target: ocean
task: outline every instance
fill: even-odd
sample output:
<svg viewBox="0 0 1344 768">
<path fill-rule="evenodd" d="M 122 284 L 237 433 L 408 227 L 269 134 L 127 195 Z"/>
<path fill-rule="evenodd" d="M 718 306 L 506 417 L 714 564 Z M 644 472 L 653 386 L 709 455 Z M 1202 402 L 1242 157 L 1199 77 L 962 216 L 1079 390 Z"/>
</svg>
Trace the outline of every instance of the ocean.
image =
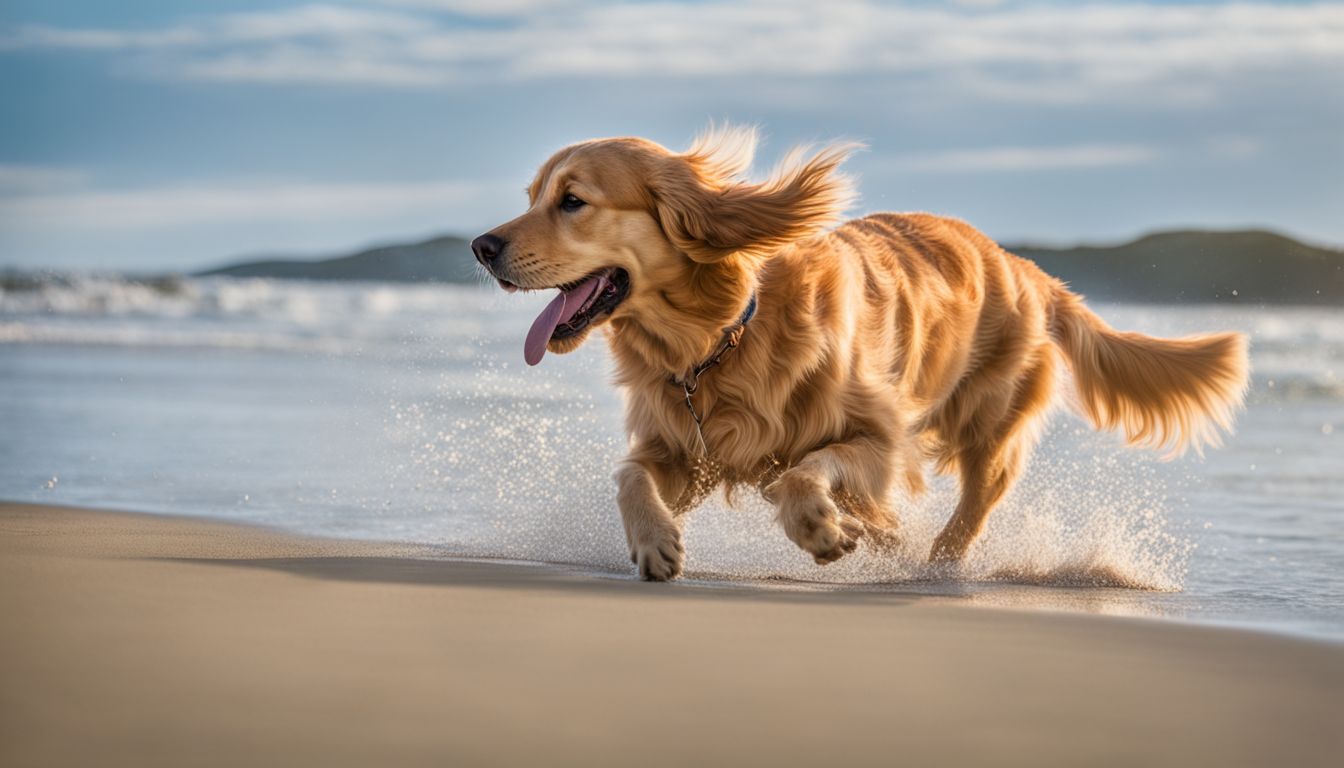
<svg viewBox="0 0 1344 768">
<path fill-rule="evenodd" d="M 550 355 L 535 369 L 522 364 L 522 338 L 548 296 L 511 296 L 477 286 L 306 283 L 262 280 L 192 279 L 156 284 L 93 276 L 49 279 L 0 296 L 0 499 L 178 514 L 265 525 L 301 534 L 426 543 L 446 557 L 481 557 L 552 563 L 608 576 L 632 575 L 610 481 L 613 463 L 623 452 L 621 395 L 610 385 L 611 362 L 599 338 L 569 356 Z M 951 568 L 925 565 L 928 546 L 956 500 L 955 482 L 940 477 L 922 499 L 897 499 L 905 544 L 896 555 L 879 557 L 863 549 L 832 566 L 819 567 L 784 538 L 764 500 L 747 491 L 731 506 L 717 496 L 688 518 L 685 530 L 688 579 L 772 589 L 876 589 L 942 596 L 981 604 L 1203 622 L 1344 641 L 1344 311 L 1338 308 L 1093 305 L 1115 327 L 1161 335 L 1232 329 L 1251 335 L 1253 382 L 1245 412 L 1225 447 L 1171 461 L 1123 446 L 1114 435 L 1095 433 L 1062 404 L 1023 479 L 996 512 L 965 563 Z"/>
</svg>

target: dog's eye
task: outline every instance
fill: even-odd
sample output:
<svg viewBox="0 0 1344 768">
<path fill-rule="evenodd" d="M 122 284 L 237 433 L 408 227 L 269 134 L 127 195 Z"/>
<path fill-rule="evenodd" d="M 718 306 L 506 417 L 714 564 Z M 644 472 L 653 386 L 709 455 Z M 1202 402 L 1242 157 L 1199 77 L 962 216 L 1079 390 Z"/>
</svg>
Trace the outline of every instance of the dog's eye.
<svg viewBox="0 0 1344 768">
<path fill-rule="evenodd" d="M 560 204 L 561 209 L 567 212 L 573 212 L 586 205 L 586 202 L 572 194 L 566 194 L 563 198 Z"/>
</svg>

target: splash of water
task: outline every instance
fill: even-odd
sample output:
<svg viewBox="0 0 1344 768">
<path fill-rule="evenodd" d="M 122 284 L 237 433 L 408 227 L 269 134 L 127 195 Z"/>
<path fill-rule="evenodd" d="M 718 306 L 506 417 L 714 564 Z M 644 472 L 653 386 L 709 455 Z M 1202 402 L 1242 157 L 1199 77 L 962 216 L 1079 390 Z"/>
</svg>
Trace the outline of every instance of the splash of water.
<svg viewBox="0 0 1344 768">
<path fill-rule="evenodd" d="M 1021 481 L 990 517 L 988 526 L 963 563 L 953 566 L 928 564 L 926 554 L 956 502 L 956 482 L 938 477 L 925 497 L 894 499 L 901 522 L 901 542 L 896 551 L 876 552 L 864 545 L 842 561 L 822 567 L 788 541 L 774 520 L 774 509 L 753 491 L 742 490 L 731 506 L 717 495 L 685 518 L 686 576 L 712 580 L 859 585 L 892 585 L 943 582 L 1181 590 L 1192 545 L 1170 530 L 1166 482 L 1157 463 L 1058 416 Z M 621 572 L 630 568 L 610 474 L 623 449 L 614 395 L 591 376 L 536 382 L 516 368 L 484 360 L 471 380 L 452 383 L 441 399 L 397 406 L 394 428 L 413 456 L 404 476 L 414 479 L 424 508 L 444 522 L 441 540 L 453 554 L 563 563 Z"/>
</svg>

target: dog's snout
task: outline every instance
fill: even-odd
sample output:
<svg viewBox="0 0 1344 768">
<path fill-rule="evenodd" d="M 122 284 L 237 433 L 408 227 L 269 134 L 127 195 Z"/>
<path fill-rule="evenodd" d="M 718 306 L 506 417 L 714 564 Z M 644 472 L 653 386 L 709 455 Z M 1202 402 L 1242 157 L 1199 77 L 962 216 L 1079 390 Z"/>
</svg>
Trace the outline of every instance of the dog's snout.
<svg viewBox="0 0 1344 768">
<path fill-rule="evenodd" d="M 498 259 L 506 246 L 506 242 L 497 236 L 487 233 L 476 238 L 471 242 L 471 247 L 478 261 L 483 265 L 488 267 L 493 265 Z"/>
</svg>

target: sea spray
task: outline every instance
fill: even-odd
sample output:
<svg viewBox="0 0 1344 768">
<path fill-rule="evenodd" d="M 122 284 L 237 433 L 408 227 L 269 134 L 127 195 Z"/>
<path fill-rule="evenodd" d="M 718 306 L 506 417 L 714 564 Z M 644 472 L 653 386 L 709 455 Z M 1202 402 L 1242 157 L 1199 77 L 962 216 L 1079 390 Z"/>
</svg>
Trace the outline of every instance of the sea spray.
<svg viewBox="0 0 1344 768">
<path fill-rule="evenodd" d="M 774 509 L 753 490 L 743 489 L 731 506 L 717 493 L 684 520 L 688 578 L 833 584 L 993 583 L 1179 591 L 1192 545 L 1171 530 L 1168 520 L 1167 468 L 1147 456 L 1094 433 L 1066 414 L 1056 414 L 1022 480 L 990 516 L 988 527 L 962 564 L 935 567 L 926 562 L 931 542 L 954 508 L 959 489 L 951 478 L 936 478 L 922 499 L 893 498 L 901 525 L 898 551 L 877 554 L 865 546 L 837 563 L 821 567 L 786 539 L 774 520 Z M 454 380 L 436 400 L 396 405 L 398 429 L 413 458 L 407 466 L 426 512 L 444 521 L 440 541 L 454 554 L 565 563 L 603 570 L 629 571 L 628 554 L 616 504 L 612 471 L 623 453 L 618 397 L 603 374 L 571 356 L 563 373 L 549 373 L 542 382 L 531 372 L 483 355 L 470 381 Z"/>
<path fill-rule="evenodd" d="M 520 368 L 491 358 L 478 362 L 472 381 L 446 387 L 442 399 L 393 405 L 399 443 L 408 446 L 412 457 L 402 474 L 403 484 L 413 482 L 424 511 L 444 523 L 440 542 L 455 554 L 577 564 L 612 570 L 626 560 L 624 539 L 615 505 L 611 473 L 624 441 L 616 424 L 596 407 L 592 394 L 562 381 L 531 382 Z"/>
</svg>

